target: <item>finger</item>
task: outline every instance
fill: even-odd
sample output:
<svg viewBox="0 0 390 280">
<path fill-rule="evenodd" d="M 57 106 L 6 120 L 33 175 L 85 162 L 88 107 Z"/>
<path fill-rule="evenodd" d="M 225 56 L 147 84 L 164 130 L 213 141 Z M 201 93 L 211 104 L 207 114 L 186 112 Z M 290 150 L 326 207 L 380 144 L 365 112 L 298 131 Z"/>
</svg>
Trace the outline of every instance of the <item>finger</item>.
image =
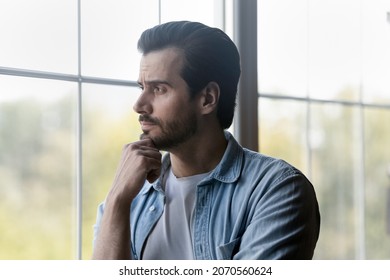
<svg viewBox="0 0 390 280">
<path fill-rule="evenodd" d="M 126 158 L 132 154 L 134 153 L 137 154 L 141 154 L 142 151 L 149 151 L 153 153 L 159 154 L 160 153 L 159 150 L 152 146 L 148 145 L 148 143 L 146 142 L 142 142 L 138 141 L 133 143 L 127 144 L 123 147 L 122 154 L 123 157 Z"/>
<path fill-rule="evenodd" d="M 145 158 L 148 159 L 155 161 L 159 163 L 161 163 L 162 156 L 160 152 L 151 150 L 144 150 L 142 149 L 137 151 L 137 155 Z"/>
<path fill-rule="evenodd" d="M 155 166 L 159 167 L 161 165 L 162 155 L 158 150 L 150 147 L 140 146 L 141 147 L 137 147 L 131 146 L 128 150 L 127 149 L 123 155 L 122 164 L 124 165 L 128 165 L 129 167 L 133 166 L 134 167 L 135 162 L 139 162 L 141 166 L 150 166 L 152 169 Z"/>
<path fill-rule="evenodd" d="M 156 148 L 154 143 L 152 139 L 148 137 L 144 137 L 146 138 L 143 138 L 140 140 L 135 143 L 137 143 L 143 146 L 147 146 L 149 147 Z"/>
</svg>

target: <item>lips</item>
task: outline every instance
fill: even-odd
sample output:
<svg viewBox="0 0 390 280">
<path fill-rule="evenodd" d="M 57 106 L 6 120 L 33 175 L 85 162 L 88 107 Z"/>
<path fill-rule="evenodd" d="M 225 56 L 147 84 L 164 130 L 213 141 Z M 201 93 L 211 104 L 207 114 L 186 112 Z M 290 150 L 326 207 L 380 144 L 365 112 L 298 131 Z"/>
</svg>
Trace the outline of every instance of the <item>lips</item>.
<svg viewBox="0 0 390 280">
<path fill-rule="evenodd" d="M 158 122 L 158 121 L 151 117 L 147 115 L 140 115 L 139 118 L 139 122 L 143 130 L 147 129 L 147 128 L 152 126 L 160 124 Z"/>
<path fill-rule="evenodd" d="M 146 122 L 141 121 L 140 124 L 141 124 L 141 128 L 144 130 L 150 127 L 155 125 L 154 123 Z"/>
</svg>

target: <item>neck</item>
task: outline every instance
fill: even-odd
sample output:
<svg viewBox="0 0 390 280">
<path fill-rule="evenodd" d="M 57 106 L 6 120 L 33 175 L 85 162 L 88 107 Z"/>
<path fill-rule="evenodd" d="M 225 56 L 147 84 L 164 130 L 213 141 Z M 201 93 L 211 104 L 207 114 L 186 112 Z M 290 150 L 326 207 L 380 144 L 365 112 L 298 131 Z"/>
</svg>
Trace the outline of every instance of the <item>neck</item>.
<svg viewBox="0 0 390 280">
<path fill-rule="evenodd" d="M 217 131 L 211 132 L 193 137 L 193 138 L 174 150 L 170 151 L 170 155 L 172 167 L 172 170 L 176 177 L 186 177 L 211 171 L 216 167 L 221 160 L 227 146 L 227 142 L 223 130 L 218 129 Z"/>
</svg>

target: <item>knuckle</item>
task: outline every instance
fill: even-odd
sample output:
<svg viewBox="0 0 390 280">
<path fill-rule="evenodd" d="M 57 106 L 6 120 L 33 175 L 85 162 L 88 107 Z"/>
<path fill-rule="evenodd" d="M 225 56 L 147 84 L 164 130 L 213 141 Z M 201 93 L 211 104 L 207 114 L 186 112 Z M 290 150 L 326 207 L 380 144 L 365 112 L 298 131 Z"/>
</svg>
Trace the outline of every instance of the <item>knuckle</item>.
<svg viewBox="0 0 390 280">
<path fill-rule="evenodd" d="M 126 143 L 128 144 L 123 145 L 122 150 L 124 151 L 128 149 L 131 145 L 131 143 Z"/>
<path fill-rule="evenodd" d="M 125 145 L 124 145 L 123 149 L 126 151 L 130 151 L 139 150 L 140 146 L 136 143 L 129 143 Z"/>
</svg>

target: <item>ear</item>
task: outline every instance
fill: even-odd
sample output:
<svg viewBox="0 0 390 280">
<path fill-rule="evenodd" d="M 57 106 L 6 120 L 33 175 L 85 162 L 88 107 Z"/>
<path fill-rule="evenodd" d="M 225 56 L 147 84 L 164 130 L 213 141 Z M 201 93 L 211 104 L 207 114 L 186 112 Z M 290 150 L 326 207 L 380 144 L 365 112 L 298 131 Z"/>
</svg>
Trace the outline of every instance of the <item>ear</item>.
<svg viewBox="0 0 390 280">
<path fill-rule="evenodd" d="M 200 104 L 202 114 L 209 114 L 216 110 L 218 105 L 220 94 L 220 90 L 219 85 L 215 82 L 209 82 L 206 86 L 202 91 L 201 93 Z"/>
</svg>

